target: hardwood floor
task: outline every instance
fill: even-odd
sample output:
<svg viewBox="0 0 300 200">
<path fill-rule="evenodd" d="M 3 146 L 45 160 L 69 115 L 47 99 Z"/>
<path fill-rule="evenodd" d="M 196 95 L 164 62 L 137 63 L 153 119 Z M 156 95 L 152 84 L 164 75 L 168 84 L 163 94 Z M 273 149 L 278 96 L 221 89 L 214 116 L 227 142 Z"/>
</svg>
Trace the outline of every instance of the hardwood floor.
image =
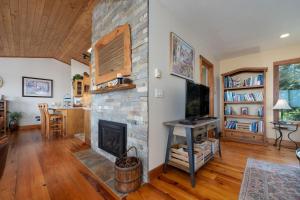
<svg viewBox="0 0 300 200">
<path fill-rule="evenodd" d="M 25 200 L 34 199 L 38 200 L 49 199 L 83 199 L 97 200 L 106 199 L 112 199 L 112 197 L 102 188 L 94 175 L 90 173 L 88 169 L 83 166 L 72 154 L 72 152 L 87 148 L 80 140 L 74 138 L 62 139 L 52 139 L 48 141 L 41 138 L 39 130 L 35 131 L 26 131 L 13 136 L 10 149 L 9 150 L 7 162 L 3 177 L 0 182 L 0 200 L 20 199 Z"/>
<path fill-rule="evenodd" d="M 270 162 L 281 163 L 295 166 L 299 166 L 298 162 L 295 156 L 295 150 L 282 148 L 279 152 L 274 146 L 263 146 L 253 145 L 231 142 L 222 142 L 222 147 L 223 153 L 221 160 L 218 156 L 197 172 L 197 180 L 195 188 L 191 188 L 189 176 L 186 173 L 171 167 L 166 174 L 161 174 L 158 178 L 154 179 L 151 183 L 144 186 L 139 190 L 129 195 L 127 199 L 129 200 L 164 199 L 178 199 L 182 200 L 205 199 L 218 199 L 222 200 L 229 199 L 238 199 L 240 188 L 247 159 L 249 157 Z"/>
<path fill-rule="evenodd" d="M 88 147 L 79 140 L 75 138 L 58 139 L 52 139 L 48 141 L 41 138 L 40 133 L 37 129 L 36 131 L 24 131 L 20 134 L 12 136 L 6 167 L 4 174 L 0 182 L 0 200 L 20 199 L 24 200 L 31 199 L 62 199 L 66 200 L 83 199 L 91 200 L 106 199 L 112 199 L 109 193 L 104 190 L 97 178 L 74 157 L 71 153 Z M 231 142 L 223 142 L 223 158 L 216 158 L 208 164 L 197 173 L 197 183 L 195 189 L 190 186 L 189 176 L 184 172 L 171 167 L 166 174 L 162 174 L 150 183 L 144 185 L 137 191 L 128 195 L 127 200 L 136 200 L 183 199 L 237 199 L 247 158 L 250 157 L 271 162 L 282 163 L 290 165 L 298 166 L 298 162 L 296 158 L 293 150 L 283 148 L 279 151 L 272 146 L 265 147 L 263 146 L 249 145 Z"/>
</svg>

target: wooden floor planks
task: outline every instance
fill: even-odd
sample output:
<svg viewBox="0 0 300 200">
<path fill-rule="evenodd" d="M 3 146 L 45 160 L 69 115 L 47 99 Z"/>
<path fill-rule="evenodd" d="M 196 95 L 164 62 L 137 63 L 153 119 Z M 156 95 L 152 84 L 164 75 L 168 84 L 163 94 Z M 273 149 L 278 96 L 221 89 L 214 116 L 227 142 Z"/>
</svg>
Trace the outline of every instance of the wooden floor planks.
<svg viewBox="0 0 300 200">
<path fill-rule="evenodd" d="M 0 200 L 7 200 L 48 199 L 69 200 L 83 199 L 92 200 L 109 200 L 113 198 L 101 185 L 98 179 L 73 156 L 72 153 L 89 147 L 76 138 L 54 138 L 50 140 L 44 140 L 40 135 L 40 131 L 26 131 L 12 136 L 4 175 L 0 182 Z M 283 148 L 279 151 L 272 146 L 260 146 L 229 142 L 222 142 L 223 154 L 222 158 L 216 157 L 197 172 L 196 177 L 197 180 L 195 188 L 191 187 L 188 174 L 174 168 L 170 167 L 166 174 L 162 174 L 149 183 L 143 185 L 139 190 L 128 195 L 126 200 L 171 200 L 178 199 L 182 200 L 205 199 L 220 199 L 224 200 L 229 199 L 237 199 L 239 192 L 247 159 L 249 157 L 272 162 L 298 166 L 298 162 L 295 156 L 294 150 L 286 149 Z"/>
</svg>

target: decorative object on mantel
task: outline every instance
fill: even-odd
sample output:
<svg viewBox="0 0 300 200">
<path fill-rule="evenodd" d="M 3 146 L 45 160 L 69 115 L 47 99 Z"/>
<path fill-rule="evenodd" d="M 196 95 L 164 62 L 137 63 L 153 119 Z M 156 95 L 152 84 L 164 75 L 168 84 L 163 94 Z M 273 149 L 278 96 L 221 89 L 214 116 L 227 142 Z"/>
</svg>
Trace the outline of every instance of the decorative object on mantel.
<svg viewBox="0 0 300 200">
<path fill-rule="evenodd" d="M 181 77 L 186 79 L 193 80 L 194 68 L 194 57 L 195 53 L 194 52 L 194 48 L 178 36 L 175 33 L 171 32 L 170 37 L 170 62 L 171 74 L 174 75 Z"/>
<path fill-rule="evenodd" d="M 133 146 L 128 149 L 126 153 L 121 156 L 121 157 L 116 159 L 115 166 L 115 186 L 116 190 L 123 193 L 127 193 L 132 192 L 136 190 L 140 187 L 142 178 L 142 165 L 140 159 L 138 158 L 137 151 L 136 147 Z M 132 149 L 136 150 L 135 151 L 136 156 L 128 156 L 127 153 Z"/>
<path fill-rule="evenodd" d="M 95 94 L 99 94 L 111 92 L 115 91 L 126 90 L 136 88 L 136 85 L 134 84 L 119 84 L 114 86 L 108 87 L 100 88 L 96 90 L 94 90 L 90 93 Z"/>
<path fill-rule="evenodd" d="M 131 73 L 131 37 L 130 28 L 129 24 L 125 24 L 116 28 L 110 33 L 104 36 L 96 42 L 94 47 L 95 59 L 95 83 L 100 84 L 115 79 L 118 73 L 120 73 L 124 76 L 129 76 Z"/>
<path fill-rule="evenodd" d="M 122 84 L 123 82 L 123 75 L 120 73 L 118 73 L 117 76 L 117 84 Z"/>
<path fill-rule="evenodd" d="M 47 79 L 36 78 L 28 77 L 22 77 L 22 97 L 35 97 L 52 98 L 53 96 L 53 80 Z"/>
</svg>

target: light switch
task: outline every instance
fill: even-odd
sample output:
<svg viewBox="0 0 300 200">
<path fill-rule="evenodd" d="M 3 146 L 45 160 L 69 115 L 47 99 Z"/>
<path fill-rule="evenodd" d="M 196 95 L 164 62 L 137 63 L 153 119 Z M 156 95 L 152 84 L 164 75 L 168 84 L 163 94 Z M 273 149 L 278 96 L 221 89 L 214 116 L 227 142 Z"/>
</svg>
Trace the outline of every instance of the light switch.
<svg viewBox="0 0 300 200">
<path fill-rule="evenodd" d="M 155 88 L 154 93 L 154 97 L 159 98 L 163 98 L 164 96 L 164 91 L 161 89 Z"/>
<path fill-rule="evenodd" d="M 157 68 L 155 68 L 154 73 L 155 78 L 161 78 L 161 70 Z"/>
</svg>

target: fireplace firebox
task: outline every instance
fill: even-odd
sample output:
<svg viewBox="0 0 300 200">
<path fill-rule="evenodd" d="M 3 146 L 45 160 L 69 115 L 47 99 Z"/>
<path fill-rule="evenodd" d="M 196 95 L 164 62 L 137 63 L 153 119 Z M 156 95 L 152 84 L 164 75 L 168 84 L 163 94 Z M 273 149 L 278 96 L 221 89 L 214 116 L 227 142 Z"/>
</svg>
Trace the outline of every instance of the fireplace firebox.
<svg viewBox="0 0 300 200">
<path fill-rule="evenodd" d="M 99 120 L 98 125 L 98 147 L 107 152 L 117 157 L 119 157 L 126 152 L 127 140 L 127 124 L 120 123 L 103 120 Z"/>
</svg>

